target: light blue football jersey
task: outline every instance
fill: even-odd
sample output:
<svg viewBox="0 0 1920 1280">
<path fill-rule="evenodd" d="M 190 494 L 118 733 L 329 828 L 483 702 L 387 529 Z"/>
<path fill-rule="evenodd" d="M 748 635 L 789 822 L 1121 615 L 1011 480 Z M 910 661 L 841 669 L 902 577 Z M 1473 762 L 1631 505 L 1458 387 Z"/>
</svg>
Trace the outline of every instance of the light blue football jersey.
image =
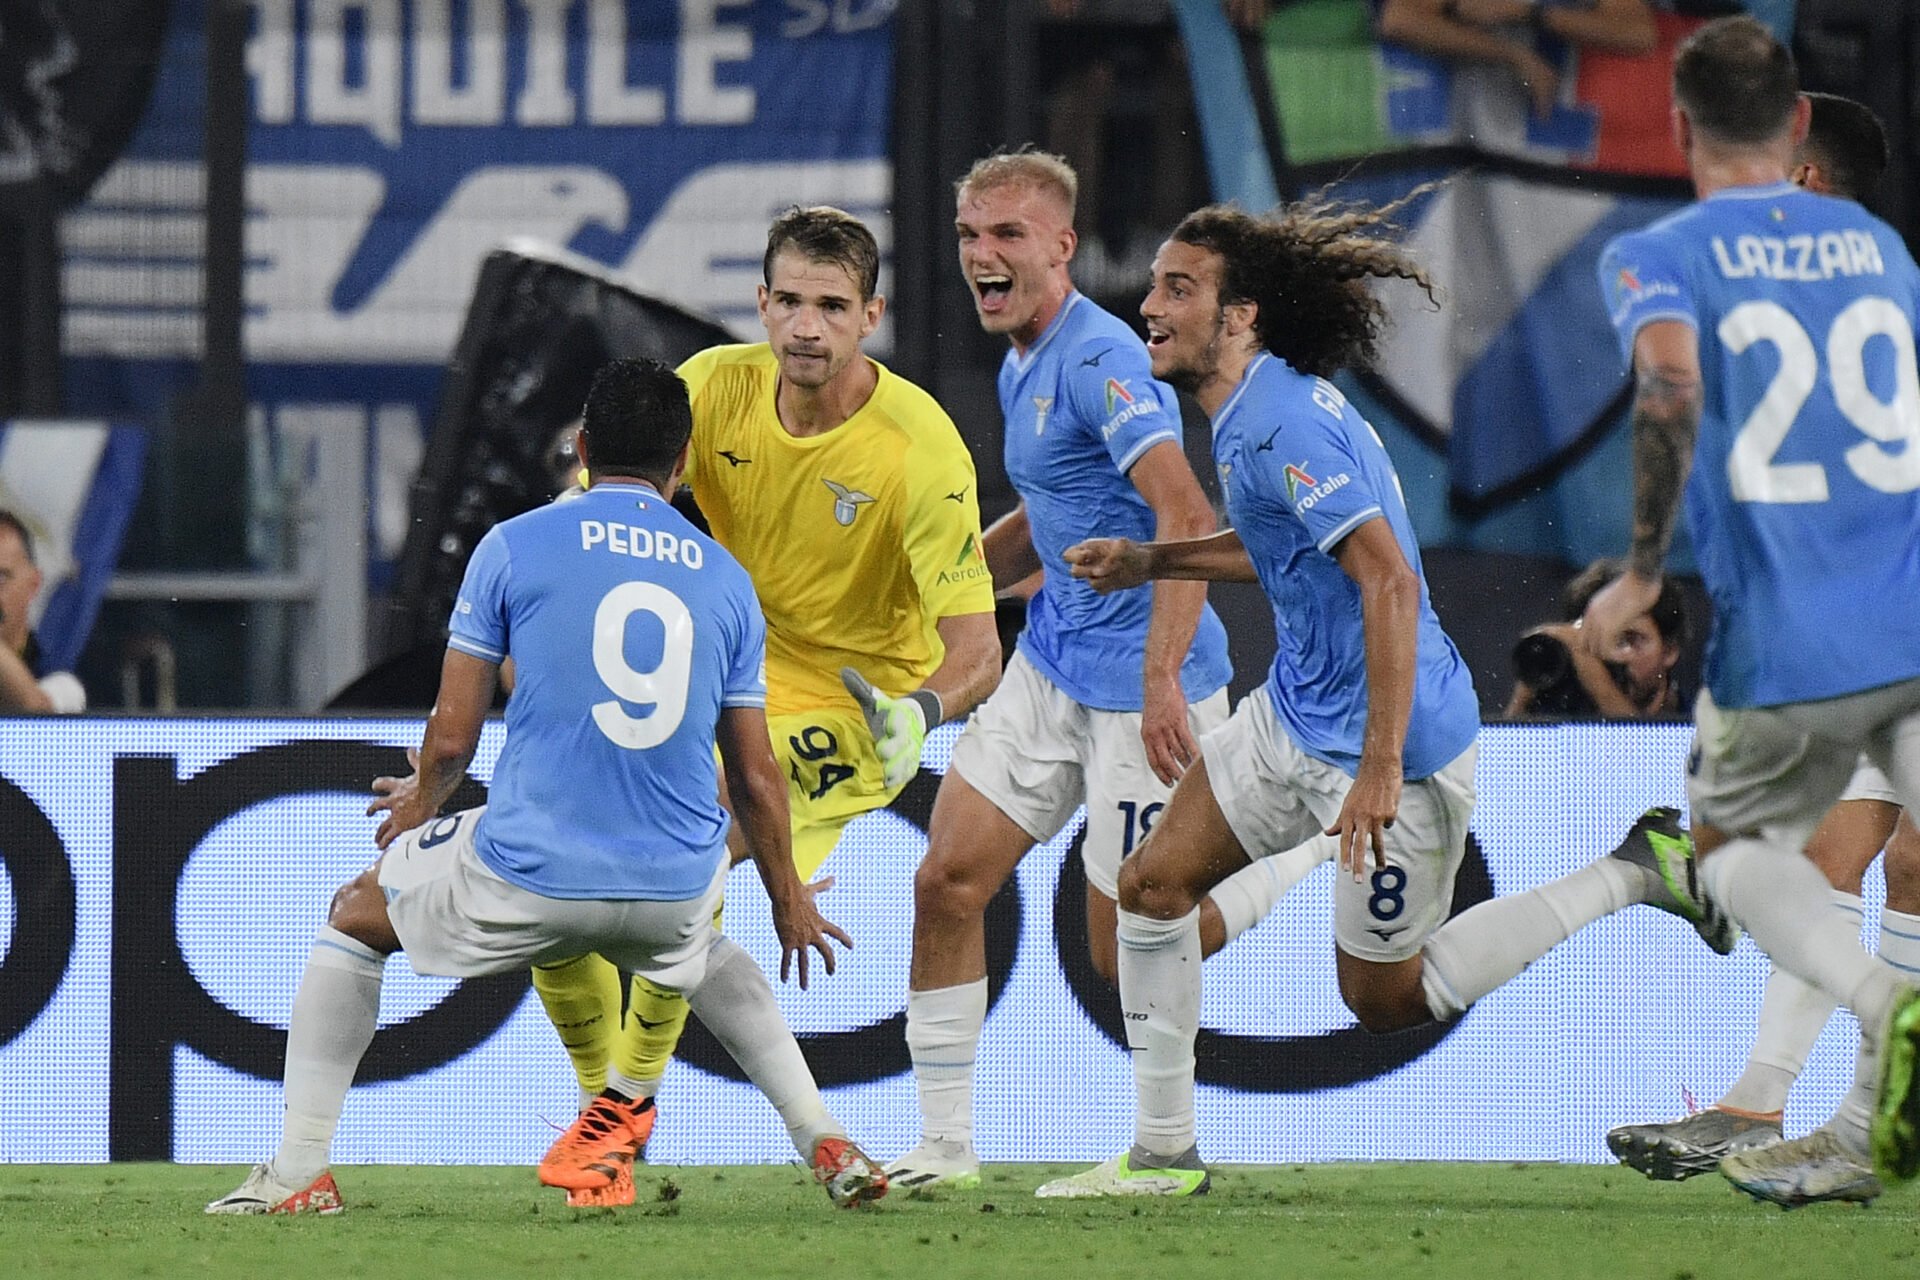
<svg viewBox="0 0 1920 1280">
<path fill-rule="evenodd" d="M 1091 537 L 1121 537 L 1147 542 L 1155 536 L 1155 515 L 1126 474 L 1145 453 L 1162 442 L 1180 443 L 1180 415 L 1175 391 L 1152 378 L 1145 346 L 1125 323 L 1077 293 L 1070 293 L 1060 312 L 1024 354 L 1009 350 L 999 374 L 998 387 L 1005 428 L 1004 459 L 1010 481 L 1025 503 L 1034 546 L 1044 569 L 1043 587 L 1030 603 L 1018 649 L 1053 683 L 1082 705 L 1104 710 L 1139 711 L 1143 703 L 1143 666 L 1152 602 L 1151 585 L 1103 596 L 1070 574 L 1062 557 L 1066 549 Z M 1200 701 L 1226 685 L 1232 673 L 1224 628 L 1210 607 L 1205 607 L 1180 675 L 1187 701 Z"/>
<path fill-rule="evenodd" d="M 1274 609 L 1277 649 L 1266 687 L 1280 722 L 1303 752 L 1353 774 L 1359 762 L 1369 702 L 1360 588 L 1332 555 L 1343 539 L 1370 520 L 1385 519 L 1420 584 L 1414 695 L 1403 756 L 1403 777 L 1413 781 L 1437 773 L 1475 741 L 1480 720 L 1470 673 L 1431 607 L 1417 544 L 1392 463 L 1372 427 L 1330 382 L 1299 373 L 1277 356 L 1261 353 L 1214 419 L 1214 454 L 1231 519 Z"/>
<path fill-rule="evenodd" d="M 1649 227 L 1614 239 L 1600 261 L 1600 281 L 1629 364 L 1635 335 L 1649 322 L 1676 319 L 1696 329 L 1705 402 L 1685 498 L 1693 547 L 1716 613 L 1705 669 L 1712 696 L 1724 708 L 1767 706 L 1833 697 L 1920 676 L 1920 374 L 1916 374 L 1914 332 L 1920 275 L 1897 233 L 1858 205 L 1781 184 L 1720 191 Z"/>
<path fill-rule="evenodd" d="M 749 578 L 738 562 L 645 485 L 596 483 L 581 498 L 528 512 L 493 527 L 473 552 L 450 624 L 449 647 L 495 663 L 512 656 L 517 680 L 506 710 L 507 734 L 476 837 L 476 853 L 488 867 L 513 884 L 547 897 L 679 901 L 705 892 L 724 857 L 728 818 L 717 802 L 716 727 L 723 706 L 765 706 L 765 624 Z"/>
</svg>

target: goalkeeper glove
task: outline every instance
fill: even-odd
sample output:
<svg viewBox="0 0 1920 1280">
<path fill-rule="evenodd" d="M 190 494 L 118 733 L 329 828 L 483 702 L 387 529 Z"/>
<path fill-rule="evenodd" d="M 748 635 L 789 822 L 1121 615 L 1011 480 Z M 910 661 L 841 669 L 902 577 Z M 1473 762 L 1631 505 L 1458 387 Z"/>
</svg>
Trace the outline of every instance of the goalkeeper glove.
<svg viewBox="0 0 1920 1280">
<path fill-rule="evenodd" d="M 844 666 L 840 672 L 843 683 L 860 707 L 883 765 L 885 785 L 891 790 L 903 786 L 917 772 L 926 734 L 929 728 L 941 722 L 944 712 L 939 696 L 926 688 L 898 698 L 879 691 L 855 669 Z"/>
</svg>

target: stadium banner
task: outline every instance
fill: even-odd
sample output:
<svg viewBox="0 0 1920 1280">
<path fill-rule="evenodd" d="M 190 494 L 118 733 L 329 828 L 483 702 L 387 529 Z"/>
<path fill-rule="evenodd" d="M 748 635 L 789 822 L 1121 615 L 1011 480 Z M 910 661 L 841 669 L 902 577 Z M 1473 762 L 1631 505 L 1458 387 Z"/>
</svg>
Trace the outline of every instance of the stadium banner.
<svg viewBox="0 0 1920 1280">
<path fill-rule="evenodd" d="M 875 231 L 890 276 L 892 0 L 254 0 L 246 58 L 251 90 L 246 182 L 244 346 L 256 421 L 268 429 L 321 416 L 367 433 L 376 507 L 398 517 L 374 523 L 376 560 L 398 554 L 406 497 L 448 360 L 484 257 L 509 238 L 526 237 L 612 267 L 642 291 L 716 318 L 743 336 L 759 333 L 754 300 L 768 223 L 790 204 L 833 203 L 863 217 Z M 67 380 L 79 412 L 144 419 L 191 383 L 199 348 L 204 205 L 202 53 L 206 0 L 177 0 L 153 103 L 126 153 L 64 224 Z"/>
<path fill-rule="evenodd" d="M 0 1161 L 255 1161 L 272 1150 L 279 1134 L 285 1021 L 317 925 L 335 888 L 370 863 L 375 822 L 363 812 L 371 778 L 400 770 L 419 723 L 388 719 L 235 720 L 95 718 L 12 720 L 0 738 L 0 1077 L 8 1082 Z M 1201 1151 L 1220 1163 L 1430 1158 L 1604 1162 L 1603 1131 L 1619 1121 L 1671 1117 L 1688 1093 L 1710 1100 L 1739 1073 L 1751 1035 L 1766 964 L 1747 942 L 1728 960 L 1712 956 L 1683 922 L 1641 907 L 1591 926 L 1448 1027 L 1377 1037 L 1358 1030 L 1335 992 L 1328 866 L 1321 868 L 1266 921 L 1206 965 L 1198 1108 Z M 1132 1086 L 1114 1001 L 1085 960 L 1083 881 L 1072 829 L 1031 854 L 989 912 L 990 1010 L 981 1049 L 975 1112 L 981 1155 L 988 1160 L 1095 1160 L 1122 1148 L 1131 1136 Z M 523 973 L 462 984 L 416 977 L 399 957 L 389 963 L 378 1034 L 347 1102 L 335 1161 L 533 1164 L 576 1105 L 572 1070 Z M 902 1030 L 914 876 L 934 790 L 956 734 L 946 726 L 929 738 L 925 768 L 895 808 L 857 820 L 823 871 L 838 880 L 821 904 L 858 944 L 808 992 L 776 987 L 835 1110 L 870 1151 L 889 1156 L 911 1145 L 918 1123 Z M 1458 902 L 1526 889 L 1600 857 L 1646 805 L 1681 802 L 1687 726 L 1489 726 L 1481 735 L 1479 808 Z M 663 1164 L 780 1162 L 793 1155 L 773 1112 L 704 1033 L 693 1033 L 669 1072 L 650 1160 Z M 1789 1131 L 1817 1124 L 1837 1103 L 1851 1076 L 1854 1032 L 1841 1014 L 1823 1037 L 1790 1104 Z M 778 959 L 765 899 L 748 867 L 731 881 L 725 928 L 772 971 Z M 498 722 L 487 726 L 464 802 L 479 800 L 504 738 Z M 1882 893 L 1877 874 L 1868 888 L 1870 937 Z"/>
<path fill-rule="evenodd" d="M 49 669 L 72 667 L 83 647 L 120 554 L 122 543 L 141 489 L 149 437 L 139 427 L 105 422 L 51 419 L 0 421 L 0 509 L 13 513 L 27 528 L 44 582 L 29 611 Z"/>
<path fill-rule="evenodd" d="M 1376 39 L 1368 0 L 1306 0 L 1275 9 L 1250 60 L 1281 186 L 1292 197 L 1332 182 L 1341 196 L 1385 203 L 1437 178 L 1447 185 L 1402 214 L 1410 247 L 1438 284 L 1438 306 L 1413 285 L 1395 284 L 1381 293 L 1393 321 L 1382 342 L 1375 372 L 1357 378 L 1385 428 L 1397 427 L 1446 457 L 1445 496 L 1450 514 L 1471 521 L 1521 502 L 1557 498 L 1555 516 L 1501 549 L 1556 554 L 1576 564 L 1624 544 L 1624 526 L 1610 515 L 1625 506 L 1596 491 L 1551 495 L 1558 481 L 1623 423 L 1628 384 L 1595 279 L 1595 263 L 1608 238 L 1657 220 L 1690 198 L 1683 159 L 1670 135 L 1668 78 L 1673 50 L 1702 20 L 1658 13 L 1659 47 L 1636 57 L 1577 47 L 1518 25 L 1504 37 L 1528 43 L 1558 75 L 1557 94 L 1545 112 L 1535 110 L 1516 76 L 1504 67 L 1444 59 Z M 1422 529 L 1428 540 L 1474 542 L 1470 526 Z M 1430 468 L 1403 457 L 1399 470 L 1419 487 Z"/>
</svg>

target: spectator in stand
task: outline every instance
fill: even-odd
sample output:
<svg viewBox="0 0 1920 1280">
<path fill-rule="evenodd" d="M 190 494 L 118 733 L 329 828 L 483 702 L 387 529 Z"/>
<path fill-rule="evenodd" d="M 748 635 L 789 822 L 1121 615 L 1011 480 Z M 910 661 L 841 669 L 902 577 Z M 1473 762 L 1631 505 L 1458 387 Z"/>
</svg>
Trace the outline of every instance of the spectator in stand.
<svg viewBox="0 0 1920 1280">
<path fill-rule="evenodd" d="M 0 713 L 27 712 L 77 713 L 86 709 L 85 691 L 71 672 L 48 670 L 31 626 L 29 609 L 43 582 L 35 560 L 31 535 L 23 521 L 12 512 L 0 510 Z"/>
<path fill-rule="evenodd" d="M 1129 315 L 1148 279 L 1152 255 L 1168 230 L 1208 192 L 1186 57 L 1167 0 L 1036 0 L 1037 47 L 1047 51 L 1041 72 L 1046 150 L 1060 154 L 1077 173 L 1075 282 L 1086 294 L 1104 302 L 1124 299 Z M 1242 33 L 1257 34 L 1272 8 L 1272 0 L 1222 0 L 1225 15 Z"/>
<path fill-rule="evenodd" d="M 1547 0 L 1383 0 L 1377 25 L 1381 38 L 1439 57 L 1508 67 L 1527 94 L 1536 118 L 1548 117 L 1559 97 L 1561 70 L 1538 47 L 1543 36 L 1572 45 L 1631 55 L 1653 52 L 1659 37 L 1648 0 L 1592 0 L 1588 3 L 1563 3 Z"/>
</svg>

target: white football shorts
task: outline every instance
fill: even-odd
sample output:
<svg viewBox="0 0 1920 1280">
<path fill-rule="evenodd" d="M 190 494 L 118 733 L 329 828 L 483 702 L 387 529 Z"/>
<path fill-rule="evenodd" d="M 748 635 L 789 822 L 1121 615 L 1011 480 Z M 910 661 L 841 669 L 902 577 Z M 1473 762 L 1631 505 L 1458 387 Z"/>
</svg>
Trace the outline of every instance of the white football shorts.
<svg viewBox="0 0 1920 1280">
<path fill-rule="evenodd" d="M 704 975 L 707 952 L 716 936 L 713 922 L 728 869 L 724 858 L 706 893 L 683 901 L 556 899 L 536 894 L 500 878 L 479 859 L 473 844 L 484 806 L 438 818 L 400 836 L 378 863 L 378 877 L 394 928 L 414 970 L 422 974 L 464 978 L 517 970 L 597 951 L 621 968 L 672 990 L 690 990 Z"/>
<path fill-rule="evenodd" d="M 1384 833 L 1385 866 L 1374 866 L 1371 852 L 1365 876 L 1357 882 L 1350 871 L 1336 867 L 1334 892 L 1335 940 L 1340 950 L 1361 960 L 1391 964 L 1415 955 L 1449 915 L 1474 805 L 1477 746 L 1470 746 L 1435 775 L 1404 784 L 1395 824 Z M 1259 859 L 1285 852 L 1324 832 L 1337 818 L 1353 779 L 1339 768 L 1302 752 L 1279 722 L 1264 684 L 1244 699 L 1226 724 L 1201 739 L 1212 795 L 1247 855 Z"/>
<path fill-rule="evenodd" d="M 1117 878 L 1121 861 L 1141 844 L 1173 791 L 1150 769 L 1141 735 L 1141 713 L 1086 708 L 1056 686 L 1021 654 L 1016 653 L 995 692 L 974 712 L 955 746 L 950 766 L 1038 843 L 1050 839 L 1066 826 L 1082 802 L 1088 810 L 1082 853 L 1088 883 L 1109 899 L 1117 899 Z M 1197 739 L 1227 720 L 1228 696 L 1224 688 L 1188 707 L 1189 728 Z"/>
<path fill-rule="evenodd" d="M 1863 759 L 1880 770 L 1887 800 L 1912 804 L 1920 794 L 1920 678 L 1827 700 L 1758 708 L 1720 708 L 1704 688 L 1696 699 L 1694 744 L 1689 761 L 1688 794 L 1694 818 L 1736 835 L 1759 831 L 1792 846 L 1801 847 L 1828 810 L 1840 797 L 1873 798 L 1853 795 L 1853 789 L 1864 782 L 1860 769 Z"/>
<path fill-rule="evenodd" d="M 1866 756 L 1862 755 L 1840 798 L 1841 802 L 1861 800 L 1870 800 L 1896 805 L 1900 803 L 1886 774 Z"/>
</svg>

